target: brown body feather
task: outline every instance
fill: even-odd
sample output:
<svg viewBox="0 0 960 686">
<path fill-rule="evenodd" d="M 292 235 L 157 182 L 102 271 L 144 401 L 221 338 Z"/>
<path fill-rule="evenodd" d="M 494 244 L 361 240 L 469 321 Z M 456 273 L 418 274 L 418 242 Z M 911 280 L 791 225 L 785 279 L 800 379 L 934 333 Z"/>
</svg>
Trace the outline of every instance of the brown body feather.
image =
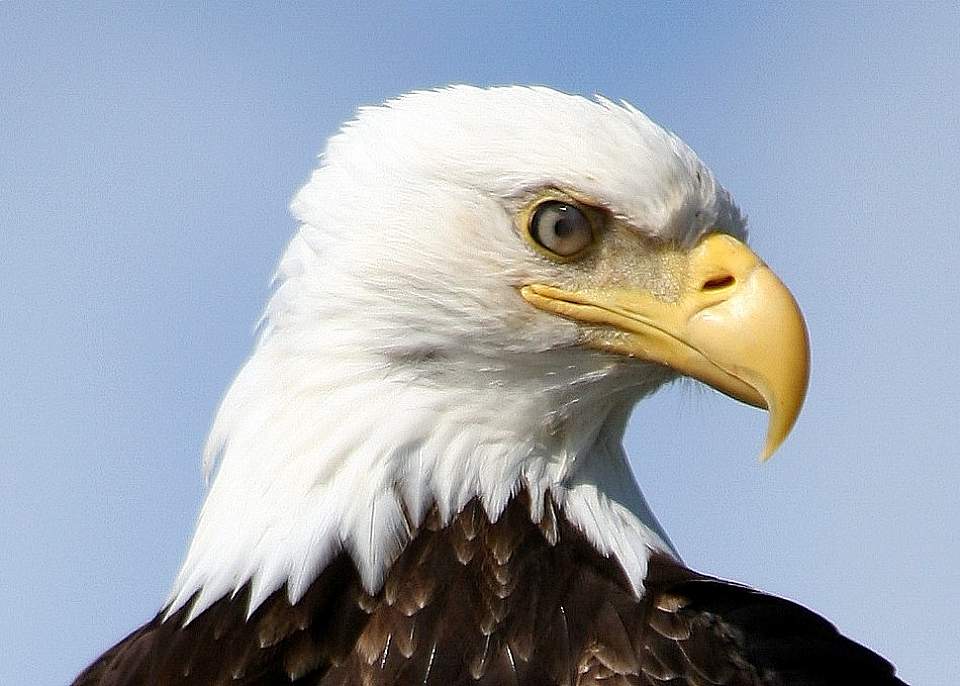
<svg viewBox="0 0 960 686">
<path fill-rule="evenodd" d="M 519 496 L 496 523 L 490 523 L 477 503 L 471 503 L 447 528 L 430 517 L 393 566 L 381 592 L 373 598 L 364 592 L 350 560 L 343 554 L 327 567 L 300 602 L 291 607 L 282 588 L 246 619 L 247 592 L 220 600 L 184 628 L 184 608 L 164 622 L 161 614 L 113 647 L 78 677 L 73 686 L 306 685 L 542 685 L 635 684 L 647 686 L 901 684 L 886 661 L 841 635 L 826 620 L 791 602 L 692 572 L 674 561 L 656 555 L 651 561 L 644 598 L 637 599 L 617 563 L 599 554 L 551 505 L 542 523 L 531 524 L 525 496 Z"/>
</svg>

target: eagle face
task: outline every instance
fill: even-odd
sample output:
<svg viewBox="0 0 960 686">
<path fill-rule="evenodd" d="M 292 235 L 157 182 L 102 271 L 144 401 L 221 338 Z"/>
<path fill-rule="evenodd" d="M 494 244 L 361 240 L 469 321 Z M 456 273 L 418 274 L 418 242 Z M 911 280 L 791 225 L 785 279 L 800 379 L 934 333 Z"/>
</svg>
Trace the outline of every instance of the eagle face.
<svg viewBox="0 0 960 686">
<path fill-rule="evenodd" d="M 742 243 L 746 225 L 733 201 L 691 149 L 631 106 L 566 95 L 545 88 L 457 88 L 415 93 L 367 111 L 330 142 L 323 164 L 294 202 L 306 244 L 323 258 L 318 291 L 303 299 L 308 307 L 334 292 L 336 303 L 354 303 L 335 313 L 343 328 L 373 333 L 356 343 L 414 383 L 508 387 L 529 394 L 549 394 L 551 389 L 605 384 L 599 394 L 621 393 L 633 401 L 679 373 L 697 378 L 742 401 L 772 410 L 771 431 L 763 454 L 768 457 L 786 436 L 800 409 L 808 375 L 806 331 L 795 302 L 776 277 Z M 783 350 L 798 351 L 787 361 Z"/>
</svg>

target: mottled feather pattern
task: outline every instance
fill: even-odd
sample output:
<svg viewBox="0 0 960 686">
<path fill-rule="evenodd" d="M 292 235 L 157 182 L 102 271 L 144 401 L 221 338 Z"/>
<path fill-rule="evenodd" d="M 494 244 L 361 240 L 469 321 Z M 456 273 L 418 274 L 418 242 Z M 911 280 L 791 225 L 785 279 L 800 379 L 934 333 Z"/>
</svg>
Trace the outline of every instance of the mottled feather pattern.
<svg viewBox="0 0 960 686">
<path fill-rule="evenodd" d="M 162 622 L 163 613 L 107 652 L 77 679 L 75 686 L 182 685 L 388 685 L 517 684 L 682 686 L 824 684 L 901 684 L 886 661 L 842 636 L 825 620 L 793 603 L 695 573 L 665 557 L 653 557 L 644 598 L 634 596 L 620 566 L 599 554 L 548 502 L 549 522 L 530 522 L 528 500 L 521 494 L 495 523 L 490 523 L 475 500 L 445 528 L 431 515 L 392 568 L 384 587 L 375 597 L 365 593 L 349 557 L 341 554 L 319 577 L 299 603 L 292 606 L 281 588 L 246 619 L 248 591 L 220 600 L 184 627 L 187 607 Z"/>
</svg>

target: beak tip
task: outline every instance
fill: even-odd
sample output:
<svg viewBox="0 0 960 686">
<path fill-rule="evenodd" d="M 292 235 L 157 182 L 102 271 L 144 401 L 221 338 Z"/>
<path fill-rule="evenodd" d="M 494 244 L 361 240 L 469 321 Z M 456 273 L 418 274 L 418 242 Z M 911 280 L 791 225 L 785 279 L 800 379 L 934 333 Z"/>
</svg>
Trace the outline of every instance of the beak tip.
<svg viewBox="0 0 960 686">
<path fill-rule="evenodd" d="M 788 422 L 784 425 L 781 418 L 775 412 L 771 412 L 770 423 L 765 441 L 759 456 L 759 462 L 763 464 L 769 461 L 777 452 L 785 441 L 791 431 L 796 418 L 796 414 L 791 417 Z M 796 413 L 799 413 L 799 406 Z"/>
</svg>

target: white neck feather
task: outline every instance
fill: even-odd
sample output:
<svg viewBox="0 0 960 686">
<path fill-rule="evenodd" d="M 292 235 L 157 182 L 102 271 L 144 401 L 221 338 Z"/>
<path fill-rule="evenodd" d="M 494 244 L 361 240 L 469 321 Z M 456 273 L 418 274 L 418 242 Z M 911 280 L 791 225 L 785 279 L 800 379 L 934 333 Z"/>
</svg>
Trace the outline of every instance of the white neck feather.
<svg viewBox="0 0 960 686">
<path fill-rule="evenodd" d="M 496 521 L 513 495 L 525 488 L 531 497 L 531 518 L 539 522 L 547 491 L 566 517 L 605 555 L 615 556 L 640 594 L 651 550 L 673 553 L 632 476 L 620 442 L 629 410 L 638 395 L 637 379 L 627 379 L 614 363 L 594 370 L 545 373 L 532 358 L 522 379 L 479 358 L 452 366 L 440 359 L 433 374 L 407 373 L 403 363 L 330 356 L 319 366 L 315 357 L 292 355 L 282 336 L 267 335 L 226 396 L 211 435 L 207 456 L 220 459 L 219 469 L 202 511 L 193 541 L 169 599 L 168 616 L 196 596 L 188 621 L 222 597 L 251 584 L 250 612 L 285 583 L 291 603 L 299 600 L 333 556 L 345 550 L 354 561 L 367 592 L 377 592 L 389 567 L 432 506 L 446 522 L 477 496 L 491 519 Z M 415 360 L 417 369 L 430 368 L 429 361 Z"/>
</svg>

